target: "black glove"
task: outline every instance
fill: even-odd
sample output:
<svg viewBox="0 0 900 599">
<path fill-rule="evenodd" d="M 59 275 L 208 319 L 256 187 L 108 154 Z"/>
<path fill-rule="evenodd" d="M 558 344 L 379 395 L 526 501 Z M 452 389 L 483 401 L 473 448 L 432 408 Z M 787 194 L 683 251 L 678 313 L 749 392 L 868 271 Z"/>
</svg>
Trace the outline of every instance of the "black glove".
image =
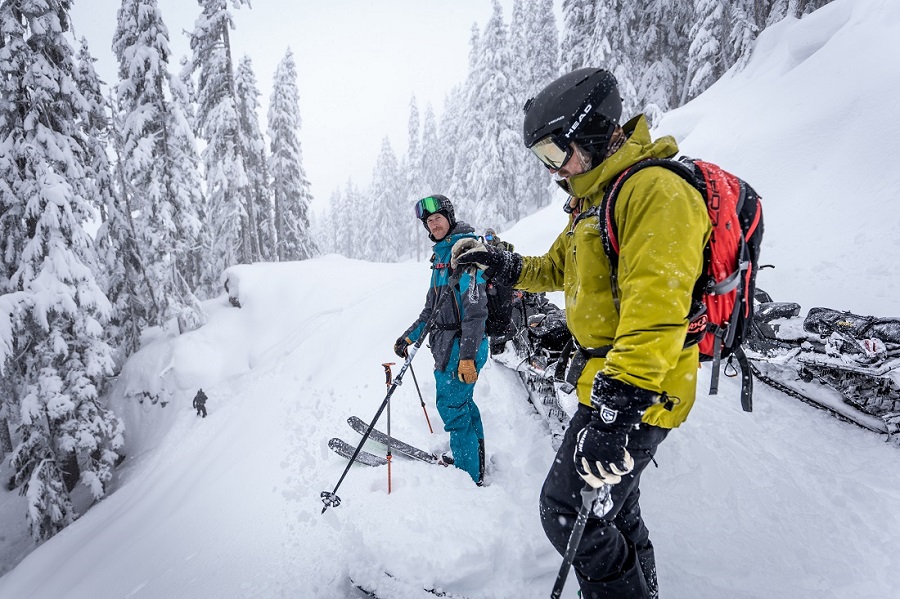
<svg viewBox="0 0 900 599">
<path fill-rule="evenodd" d="M 399 337 L 395 342 L 393 348 L 395 355 L 401 358 L 407 358 L 407 348 L 412 342 L 409 338 L 405 337 Z"/>
<path fill-rule="evenodd" d="M 458 266 L 464 267 L 473 265 L 485 271 L 486 278 L 502 286 L 511 286 L 517 282 L 523 266 L 522 258 L 519 254 L 505 251 L 495 247 L 487 246 L 474 238 L 465 238 L 456 242 L 451 251 L 451 265 L 454 270 Z"/>
<path fill-rule="evenodd" d="M 639 423 L 645 410 L 656 402 L 659 396 L 652 392 L 611 378 L 598 372 L 592 388 L 591 401 L 595 410 L 590 421 L 578 434 L 574 459 L 576 471 L 587 483 L 596 488 L 603 484 L 616 484 L 633 469 L 633 460 L 626 448 L 629 432 Z"/>
</svg>

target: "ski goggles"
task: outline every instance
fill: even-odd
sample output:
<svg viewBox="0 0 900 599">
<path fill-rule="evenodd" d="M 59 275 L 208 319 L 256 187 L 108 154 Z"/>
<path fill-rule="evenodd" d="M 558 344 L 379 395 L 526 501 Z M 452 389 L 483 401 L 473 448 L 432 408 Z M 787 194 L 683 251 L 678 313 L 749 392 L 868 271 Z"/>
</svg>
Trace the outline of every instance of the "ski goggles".
<svg viewBox="0 0 900 599">
<path fill-rule="evenodd" d="M 529 148 L 548 169 L 555 170 L 562 168 L 571 157 L 573 153 L 574 149 L 571 143 L 564 148 L 560 147 L 552 135 L 542 138 L 536 142 Z"/>
<path fill-rule="evenodd" d="M 415 207 L 415 213 L 417 218 L 421 220 L 432 214 L 441 210 L 441 203 L 439 199 L 434 197 L 429 196 L 416 202 Z"/>
<path fill-rule="evenodd" d="M 495 236 L 491 234 L 485 234 L 484 237 L 485 240 L 490 242 L 494 240 Z"/>
</svg>

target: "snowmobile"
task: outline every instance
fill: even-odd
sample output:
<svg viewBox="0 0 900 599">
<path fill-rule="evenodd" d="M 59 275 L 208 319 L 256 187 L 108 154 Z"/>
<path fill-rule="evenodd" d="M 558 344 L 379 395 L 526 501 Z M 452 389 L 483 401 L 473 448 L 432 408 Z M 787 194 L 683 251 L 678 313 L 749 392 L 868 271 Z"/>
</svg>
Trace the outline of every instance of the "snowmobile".
<svg viewBox="0 0 900 599">
<path fill-rule="evenodd" d="M 762 382 L 808 404 L 827 411 L 844 421 L 893 437 L 900 429 L 900 318 L 864 316 L 828 308 L 814 307 L 804 316 L 800 316 L 801 306 L 793 302 L 775 302 L 764 290 L 756 289 L 755 314 L 743 344 L 753 375 Z M 564 311 L 539 294 L 516 291 L 513 301 L 513 330 L 504 352 L 494 356 L 494 360 L 518 372 L 536 410 L 548 423 L 556 446 L 570 420 L 563 406 L 574 408 L 574 396 L 563 378 L 571 347 L 571 336 L 566 326 Z"/>
<path fill-rule="evenodd" d="M 529 400 L 538 414 L 548 423 L 554 449 L 558 448 L 569 421 L 569 415 L 560 402 L 564 403 L 573 410 L 577 401 L 563 380 L 565 367 L 573 342 L 566 324 L 565 312 L 547 299 L 543 293 L 532 293 L 515 290 L 513 296 L 512 323 L 504 351 L 493 356 L 494 360 L 518 373 L 528 393 Z M 572 405 L 568 406 L 570 396 Z"/>
<path fill-rule="evenodd" d="M 764 291 L 756 289 L 756 313 L 744 345 L 754 375 L 761 381 L 806 403 L 826 410 L 844 420 L 877 432 L 891 436 L 900 429 L 900 318 L 880 318 L 820 307 L 813 307 L 804 318 L 800 316 L 801 305 L 790 302 L 776 302 Z"/>
</svg>

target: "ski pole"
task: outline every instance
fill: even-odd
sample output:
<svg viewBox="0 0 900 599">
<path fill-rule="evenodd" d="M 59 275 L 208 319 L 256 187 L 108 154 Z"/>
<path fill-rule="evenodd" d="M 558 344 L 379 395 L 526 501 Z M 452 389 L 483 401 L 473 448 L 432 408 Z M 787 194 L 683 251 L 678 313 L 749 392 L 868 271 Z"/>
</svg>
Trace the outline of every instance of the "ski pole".
<svg viewBox="0 0 900 599">
<path fill-rule="evenodd" d="M 612 507 L 612 503 L 610 495 L 611 485 L 603 484 L 598 489 L 586 483 L 581 491 L 582 503 L 567 544 L 566 551 L 550 599 L 559 599 L 563 590 L 568 573 L 573 561 L 579 545 L 590 513 L 599 496 L 602 502 L 602 514 L 597 514 L 601 517 L 607 514 Z"/>
<path fill-rule="evenodd" d="M 389 402 L 387 408 L 387 454 L 386 454 L 388 478 L 388 494 L 390 494 L 392 490 L 391 477 L 392 455 L 391 440 L 391 410 Z M 386 385 L 389 389 L 392 382 L 391 366 L 395 363 L 383 363 L 382 365 L 384 369 L 386 380 Z"/>
<path fill-rule="evenodd" d="M 393 394 L 402 383 L 402 379 L 406 371 L 410 367 L 411 363 L 437 319 L 440 310 L 447 298 L 453 294 L 452 287 L 448 285 L 447 292 L 442 295 L 436 303 L 417 341 L 407 348 L 407 356 L 398 373 L 391 384 L 383 401 L 378 409 L 334 488 L 331 492 L 321 491 L 320 496 L 324 506 L 321 513 L 325 513 L 328 507 L 339 507 L 341 500 L 336 493 L 356 459 L 381 415 L 387 406 Z M 451 282 L 459 277 L 455 275 L 451 277 Z"/>
<path fill-rule="evenodd" d="M 433 429 L 429 418 L 424 400 L 418 384 L 416 376 L 412 367 L 410 364 L 410 371 L 412 375 L 414 382 L 426 420 L 430 433 L 433 434 Z"/>
</svg>

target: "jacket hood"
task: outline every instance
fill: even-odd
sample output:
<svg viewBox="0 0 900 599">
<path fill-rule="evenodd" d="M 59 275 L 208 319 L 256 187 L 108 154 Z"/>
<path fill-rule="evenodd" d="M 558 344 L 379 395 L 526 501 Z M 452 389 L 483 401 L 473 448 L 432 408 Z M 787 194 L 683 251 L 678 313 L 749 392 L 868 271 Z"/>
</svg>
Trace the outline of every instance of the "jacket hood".
<svg viewBox="0 0 900 599">
<path fill-rule="evenodd" d="M 591 198 L 604 191 L 619 174 L 636 163 L 649 158 L 668 158 L 678 154 L 678 147 L 673 136 L 665 136 L 654 141 L 651 137 L 645 116 L 639 115 L 622 126 L 627 138 L 621 148 L 595 168 L 585 173 L 568 178 L 570 193 L 580 198 Z"/>
</svg>

